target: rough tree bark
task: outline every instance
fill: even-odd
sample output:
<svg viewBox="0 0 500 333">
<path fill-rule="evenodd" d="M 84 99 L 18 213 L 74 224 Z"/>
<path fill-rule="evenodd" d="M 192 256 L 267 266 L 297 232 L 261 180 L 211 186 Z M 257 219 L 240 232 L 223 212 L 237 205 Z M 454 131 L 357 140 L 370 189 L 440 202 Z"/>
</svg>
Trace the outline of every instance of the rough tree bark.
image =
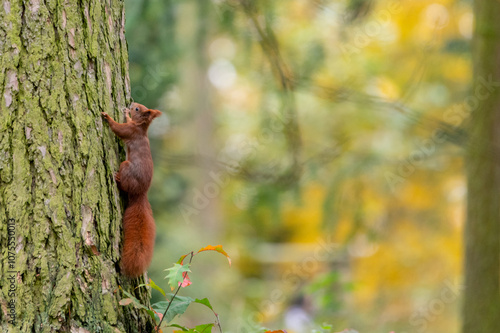
<svg viewBox="0 0 500 333">
<path fill-rule="evenodd" d="M 0 331 L 5 332 L 152 332 L 152 322 L 146 314 L 118 304 L 121 295 L 118 286 L 130 291 L 140 282 L 126 280 L 119 273 L 122 207 L 122 200 L 112 177 L 124 155 L 118 140 L 103 123 L 99 112 L 106 111 L 116 119 L 122 119 L 119 111 L 130 102 L 127 48 L 124 33 L 124 1 L 1 0 L 0 6 L 0 246 L 2 255 L 0 261 Z M 135 291 L 136 296 L 147 302 L 143 288 Z"/>
<path fill-rule="evenodd" d="M 474 100 L 477 104 L 471 114 L 466 162 L 468 185 L 468 199 L 467 219 L 465 231 L 465 288 L 463 313 L 464 319 L 462 333 L 494 333 L 500 330 L 500 169 L 500 90 L 499 86 L 500 78 L 500 2 L 493 0 L 475 0 L 475 32 L 473 46 L 474 80 L 473 94 L 470 98 L 471 104 Z"/>
</svg>

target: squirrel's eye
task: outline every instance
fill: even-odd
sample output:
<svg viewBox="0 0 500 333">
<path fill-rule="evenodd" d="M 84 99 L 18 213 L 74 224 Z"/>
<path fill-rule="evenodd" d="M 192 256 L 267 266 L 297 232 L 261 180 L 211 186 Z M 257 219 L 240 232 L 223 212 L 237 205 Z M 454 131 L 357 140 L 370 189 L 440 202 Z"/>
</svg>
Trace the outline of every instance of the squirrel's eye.
<svg viewBox="0 0 500 333">
<path fill-rule="evenodd" d="M 138 111 L 139 111 L 139 108 L 137 106 L 135 110 Z"/>
</svg>

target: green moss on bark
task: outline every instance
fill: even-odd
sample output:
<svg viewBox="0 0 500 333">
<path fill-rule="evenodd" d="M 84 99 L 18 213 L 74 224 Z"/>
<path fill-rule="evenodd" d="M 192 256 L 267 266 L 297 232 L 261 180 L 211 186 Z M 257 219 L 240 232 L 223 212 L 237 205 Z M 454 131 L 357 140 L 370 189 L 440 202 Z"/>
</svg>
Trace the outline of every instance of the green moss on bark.
<svg viewBox="0 0 500 333">
<path fill-rule="evenodd" d="M 112 178 L 119 165 L 123 150 L 115 136 L 102 123 L 100 112 L 105 111 L 120 119 L 119 111 L 130 101 L 127 50 L 123 32 L 124 22 L 123 1 L 102 2 L 95 0 L 79 3 L 50 0 L 44 2 L 34 1 L 4 0 L 0 12 L 0 162 L 0 247 L 2 251 L 0 289 L 0 326 L 2 331 L 17 332 L 56 332 L 80 328 L 90 332 L 151 332 L 151 321 L 148 316 L 132 308 L 119 306 L 118 286 L 131 291 L 138 282 L 132 283 L 115 272 L 120 256 L 122 205 L 119 192 Z M 16 325 L 8 324 L 9 314 L 8 301 L 15 301 Z M 14 225 L 13 251 L 9 251 L 7 223 L 9 219 Z M 15 296 L 9 295 L 9 273 L 15 277 Z M 14 253 L 12 267 L 9 261 L 9 252 Z"/>
</svg>

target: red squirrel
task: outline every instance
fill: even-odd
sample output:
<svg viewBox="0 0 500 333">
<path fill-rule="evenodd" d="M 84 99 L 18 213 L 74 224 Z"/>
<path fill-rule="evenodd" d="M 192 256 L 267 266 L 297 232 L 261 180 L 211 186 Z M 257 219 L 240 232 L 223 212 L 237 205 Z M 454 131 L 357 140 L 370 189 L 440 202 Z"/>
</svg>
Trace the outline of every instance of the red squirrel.
<svg viewBox="0 0 500 333">
<path fill-rule="evenodd" d="M 103 112 L 102 115 L 109 125 L 111 129 L 118 137 L 124 141 L 127 147 L 127 159 L 120 164 L 119 170 L 114 176 L 119 189 L 128 193 L 128 205 L 124 213 L 123 220 L 124 236 L 121 267 L 124 274 L 130 277 L 138 277 L 146 271 L 152 259 L 156 229 L 151 207 L 147 197 L 147 193 L 150 186 L 153 174 L 153 164 L 147 132 L 149 126 L 154 119 L 162 114 L 159 110 L 152 110 L 138 103 L 132 103 L 131 108 L 125 110 L 126 123 L 116 123 L 108 114 Z"/>
</svg>

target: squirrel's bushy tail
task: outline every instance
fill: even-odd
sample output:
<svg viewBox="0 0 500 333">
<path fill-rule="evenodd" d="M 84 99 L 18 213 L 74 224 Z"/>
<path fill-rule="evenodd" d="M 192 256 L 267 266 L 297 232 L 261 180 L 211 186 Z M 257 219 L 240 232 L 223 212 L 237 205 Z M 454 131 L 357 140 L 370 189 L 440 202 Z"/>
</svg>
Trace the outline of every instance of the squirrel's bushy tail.
<svg viewBox="0 0 500 333">
<path fill-rule="evenodd" d="M 150 204 L 147 199 L 147 195 L 142 195 L 136 198 L 129 198 L 129 203 L 124 213 L 123 222 L 124 232 L 124 236 L 121 267 L 124 274 L 130 277 L 137 277 L 143 274 L 148 267 L 151 261 L 153 253 L 155 238 L 155 225 Z"/>
</svg>

